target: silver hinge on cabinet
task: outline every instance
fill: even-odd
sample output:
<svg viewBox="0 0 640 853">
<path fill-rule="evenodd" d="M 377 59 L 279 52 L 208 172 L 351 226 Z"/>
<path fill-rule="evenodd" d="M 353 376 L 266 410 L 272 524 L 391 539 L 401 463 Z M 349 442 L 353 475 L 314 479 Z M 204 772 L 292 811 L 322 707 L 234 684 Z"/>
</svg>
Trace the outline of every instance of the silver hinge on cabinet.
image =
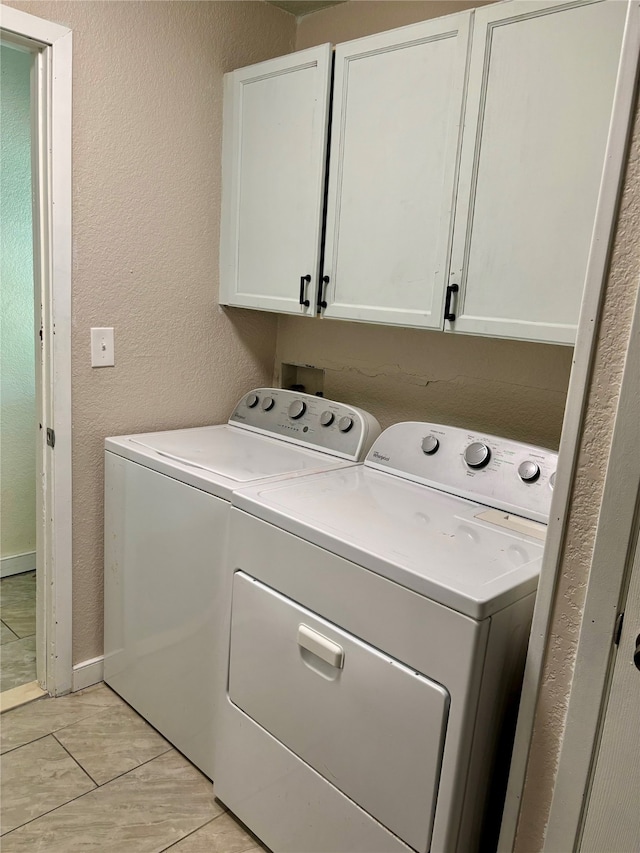
<svg viewBox="0 0 640 853">
<path fill-rule="evenodd" d="M 55 432 L 52 428 L 47 428 L 46 432 L 47 438 L 47 445 L 54 449 L 55 446 Z"/>
</svg>

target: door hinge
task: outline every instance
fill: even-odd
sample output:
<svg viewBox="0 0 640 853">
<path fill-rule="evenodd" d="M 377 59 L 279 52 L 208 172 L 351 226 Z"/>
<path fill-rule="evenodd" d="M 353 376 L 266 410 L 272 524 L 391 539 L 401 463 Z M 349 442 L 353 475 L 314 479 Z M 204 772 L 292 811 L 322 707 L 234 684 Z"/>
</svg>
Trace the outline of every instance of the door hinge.
<svg viewBox="0 0 640 853">
<path fill-rule="evenodd" d="M 47 445 L 54 449 L 55 446 L 55 432 L 52 428 L 47 428 L 46 432 L 47 438 Z"/>
<path fill-rule="evenodd" d="M 615 645 L 618 646 L 620 642 L 624 616 L 624 612 L 620 612 L 616 618 L 614 630 L 613 640 Z"/>
</svg>

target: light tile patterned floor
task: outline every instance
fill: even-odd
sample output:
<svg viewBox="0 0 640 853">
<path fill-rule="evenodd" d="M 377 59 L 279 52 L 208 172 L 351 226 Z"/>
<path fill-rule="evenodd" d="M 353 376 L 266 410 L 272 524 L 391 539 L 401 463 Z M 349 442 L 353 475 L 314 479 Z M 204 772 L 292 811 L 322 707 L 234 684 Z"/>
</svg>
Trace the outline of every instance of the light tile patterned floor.
<svg viewBox="0 0 640 853">
<path fill-rule="evenodd" d="M 87 690 L 56 699 L 46 698 L 3 713 L 0 723 L 0 846 L 3 853 L 156 853 L 170 849 L 178 853 L 261 853 L 265 848 L 214 799 L 213 784 L 103 683 Z"/>
<path fill-rule="evenodd" d="M 36 679 L 36 648 L 35 643 L 36 621 L 36 578 L 35 571 L 4 577 L 0 582 L 0 693 Z"/>
</svg>

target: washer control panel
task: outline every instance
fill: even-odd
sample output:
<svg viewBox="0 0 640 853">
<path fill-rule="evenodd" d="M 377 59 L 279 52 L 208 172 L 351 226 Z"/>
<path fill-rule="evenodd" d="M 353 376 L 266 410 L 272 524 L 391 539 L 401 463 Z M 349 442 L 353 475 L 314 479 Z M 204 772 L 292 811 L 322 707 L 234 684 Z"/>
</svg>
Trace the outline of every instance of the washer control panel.
<svg viewBox="0 0 640 853">
<path fill-rule="evenodd" d="M 257 432 L 355 461 L 361 460 L 380 433 L 380 427 L 376 419 L 365 411 L 355 407 L 311 395 L 275 388 L 260 388 L 247 393 L 239 402 L 229 420 L 229 424 Z"/>
<path fill-rule="evenodd" d="M 373 445 L 365 461 L 365 465 L 387 471 L 429 486 L 537 521 L 547 522 L 549 514 L 557 464 L 557 455 L 554 451 L 501 438 L 437 424 L 409 422 L 393 425 L 383 432 Z"/>
</svg>

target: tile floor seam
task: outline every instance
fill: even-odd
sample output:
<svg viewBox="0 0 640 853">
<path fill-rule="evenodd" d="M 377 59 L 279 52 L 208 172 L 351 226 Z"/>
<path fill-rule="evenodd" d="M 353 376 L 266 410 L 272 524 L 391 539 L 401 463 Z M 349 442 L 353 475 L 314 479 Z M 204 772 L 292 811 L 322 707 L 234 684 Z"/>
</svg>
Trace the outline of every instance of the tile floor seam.
<svg viewBox="0 0 640 853">
<path fill-rule="evenodd" d="M 200 849 L 210 836 L 215 849 L 222 851 L 232 850 L 236 853 L 261 853 L 264 849 L 258 839 L 230 813 L 225 805 L 216 800 L 213 785 L 183 756 L 167 742 L 167 750 L 99 785 L 69 748 L 59 740 L 54 732 L 47 732 L 31 740 L 31 744 L 44 740 L 51 735 L 51 741 L 61 748 L 66 759 L 71 758 L 76 772 L 79 767 L 90 789 L 7 830 L 2 835 L 2 848 L 33 851 L 36 840 L 48 838 L 47 833 L 62 829 L 62 839 L 52 841 L 52 853 L 69 853 L 71 848 L 82 851 L 82 845 L 70 844 L 75 835 L 66 824 L 70 821 L 85 826 L 81 816 L 90 815 L 102 825 L 99 836 L 107 846 L 103 847 L 96 841 L 92 842 L 91 849 L 116 849 L 125 853 L 134 849 L 128 842 L 127 827 L 144 826 L 146 822 L 144 800 L 133 816 L 124 820 L 114 818 L 113 829 L 120 844 L 108 846 L 107 840 L 110 836 L 111 817 L 103 810 L 113 802 L 120 808 L 128 809 L 131 801 L 136 802 L 137 786 L 146 779 L 145 790 L 149 793 L 149 784 L 159 783 L 158 800 L 151 796 L 151 803 L 158 805 L 165 802 L 167 791 L 166 785 L 173 789 L 175 773 L 180 769 L 180 777 L 175 779 L 175 784 L 195 784 L 197 780 L 189 775 L 185 776 L 181 768 L 189 764 L 200 780 L 195 790 L 201 804 L 197 809 L 184 811 L 176 786 L 177 800 L 174 819 L 180 822 L 173 827 L 171 822 L 165 827 L 166 816 L 155 822 L 153 828 L 153 850 L 157 853 L 174 849 L 179 850 L 179 844 L 184 842 L 187 849 Z M 143 779 L 133 780 L 146 765 L 151 765 L 159 760 L 163 763 L 155 773 L 142 773 Z M 75 723 L 71 722 L 56 729 L 60 734 Z M 230 821 L 230 825 L 214 823 L 221 817 Z M 119 789 L 103 798 L 106 793 L 112 787 L 112 782 Z M 88 717 L 100 716 L 108 711 L 102 709 L 96 714 L 89 714 Z M 175 760 L 167 761 L 169 753 L 175 753 Z M 212 810 L 220 812 L 210 818 Z M 204 833 L 203 839 L 199 839 L 198 833 Z M 28 744 L 9 750 L 12 752 Z M 132 777 L 130 783 L 123 777 Z M 238 832 L 247 836 L 238 838 Z M 90 825 L 85 828 L 91 833 Z M 181 833 L 177 839 L 174 833 Z"/>
<path fill-rule="evenodd" d="M 172 744 L 167 741 L 167 748 L 163 752 L 159 753 L 151 758 L 147 759 L 134 767 L 127 770 L 100 784 L 96 783 L 96 788 L 102 788 L 111 783 L 117 780 L 122 778 L 130 773 L 151 762 L 163 755 L 165 755 L 172 750 L 175 749 Z M 59 744 L 68 752 L 68 751 L 60 741 L 56 738 L 54 733 L 51 733 Z M 79 765 L 84 772 L 94 781 L 93 779 L 81 765 Z M 72 754 L 71 758 L 72 757 L 76 763 L 79 763 Z M 180 756 L 180 752 L 176 750 Z M 91 793 L 90 791 L 85 793 Z"/>
<path fill-rule="evenodd" d="M 114 691 L 112 691 L 121 701 L 123 706 L 133 712 L 136 716 L 145 721 L 148 727 L 150 728 L 161 738 L 168 744 L 168 748 L 165 752 L 174 747 L 160 731 L 152 723 L 147 720 L 131 705 Z M 114 707 L 121 707 L 119 706 L 107 706 L 97 714 L 107 714 L 113 711 Z M 69 728 L 81 721 L 79 720 L 62 728 Z M 58 729 L 55 731 L 61 731 L 64 729 Z M 163 755 L 164 753 L 158 753 Z"/>
<path fill-rule="evenodd" d="M 20 637 L 13 632 L 16 638 L 15 640 L 9 640 L 1 645 L 6 646 L 12 645 L 14 642 L 22 640 L 30 639 L 35 636 L 35 634 L 22 637 Z M 6 623 L 2 623 L 11 630 L 12 630 Z"/>
<path fill-rule="evenodd" d="M 225 811 L 219 815 L 195 829 L 182 838 L 177 840 L 167 847 L 157 853 L 164 853 L 176 847 L 195 834 L 202 832 L 205 828 L 226 815 L 232 818 L 237 824 L 248 836 L 248 846 L 240 850 L 233 851 L 236 853 L 253 853 L 253 851 L 258 851 L 263 850 L 267 853 L 274 853 L 269 851 L 257 837 L 253 835 L 247 827 L 236 819 L 234 815 L 225 808 Z"/>
<path fill-rule="evenodd" d="M 17 640 L 23 640 L 30 639 L 35 637 L 35 633 L 33 633 L 21 636 L 14 631 L 16 630 L 12 629 L 5 621 L 5 626 L 15 635 Z M 2 645 L 8 645 L 14 642 L 13 640 L 9 640 L 8 642 Z"/>
<path fill-rule="evenodd" d="M 33 740 L 22 743 L 5 751 L 2 755 L 5 755 L 28 744 L 41 739 L 49 735 L 55 735 L 55 733 L 71 727 L 82 721 L 89 719 L 90 717 L 100 715 L 111 709 L 113 706 L 107 706 L 98 710 L 88 711 L 86 715 L 75 718 L 72 722 L 67 722 L 57 726 L 44 734 L 34 737 Z M 64 697 L 45 696 L 40 698 L 45 700 L 49 699 L 64 698 Z M 23 706 L 18 706 L 15 708 L 9 708 L 5 713 L 18 710 Z M 65 695 L 70 696 L 75 694 L 71 693 Z M 84 691 L 78 691 L 79 694 Z"/>
<path fill-rule="evenodd" d="M 56 811 L 90 793 L 96 789 L 94 788 L 87 792 L 71 799 L 66 802 L 40 814 L 13 828 L 5 832 L 0 833 L 0 839 L 5 839 L 12 833 L 25 827 L 41 818 L 52 814 Z M 0 850 L 2 846 L 0 843 Z"/>
<path fill-rule="evenodd" d="M 49 815 L 62 808 L 70 803 L 80 799 L 86 795 L 96 790 L 99 786 L 95 785 L 94 781 L 86 772 L 83 768 L 80 768 L 95 786 L 95 787 L 77 796 L 72 798 L 65 802 L 36 816 L 4 833 L 0 832 L 0 838 L 6 838 L 13 832 L 18 830 L 39 819 L 44 816 Z M 51 734 L 44 737 L 52 736 Z M 58 744 L 57 739 L 54 738 Z M 73 759 L 76 764 L 78 763 Z"/>
<path fill-rule="evenodd" d="M 167 753 L 174 749 L 173 745 L 168 742 L 167 749 L 157 755 L 142 762 L 135 767 L 128 770 L 116 776 L 104 783 L 107 784 L 112 781 L 122 778 L 133 771 L 145 765 Z M 182 754 L 178 752 L 179 756 Z"/>
<path fill-rule="evenodd" d="M 42 740 L 54 734 L 52 731 L 34 738 L 26 743 L 22 743 L 12 748 L 7 750 L 0 755 L 0 759 L 22 748 Z"/>
<path fill-rule="evenodd" d="M 88 777 L 92 781 L 96 788 L 102 787 L 80 763 L 64 744 L 58 739 L 54 733 L 51 733 L 50 736 L 54 738 L 54 739 L 70 757 L 74 762 Z"/>
<path fill-rule="evenodd" d="M 27 821 L 23 824 L 8 831 L 0 837 L 5 841 L 9 839 L 14 833 L 20 833 L 27 826 L 44 818 L 53 816 L 56 812 L 66 809 L 74 803 L 81 800 L 88 795 L 97 794 L 97 792 L 109 787 L 113 779 L 108 782 L 69 800 L 68 802 L 61 805 Z M 224 809 L 221 813 L 211 820 L 205 819 L 203 823 L 194 828 L 193 832 L 200 830 L 221 815 L 226 813 L 225 808 L 222 804 L 215 803 L 218 807 Z M 173 751 L 177 757 L 187 764 L 191 765 L 198 775 L 202 775 L 190 762 L 172 747 L 169 751 Z M 185 835 L 175 841 L 176 844 L 193 833 L 190 829 Z M 154 853 L 160 853 L 167 848 L 163 847 L 156 847 Z M 142 764 L 147 764 L 161 757 L 157 755 L 156 759 L 152 759 Z M 141 764 L 138 768 L 134 768 L 130 773 L 134 772 L 140 768 Z M 160 844 L 165 843 L 161 839 L 157 839 Z M 206 782 L 211 786 L 210 780 Z M 253 851 L 253 847 L 247 849 Z M 122 853 L 127 853 L 124 849 Z"/>
<path fill-rule="evenodd" d="M 10 633 L 11 637 L 4 636 L 2 644 L 3 654 L 2 678 L 0 684 L 0 689 L 8 691 L 36 679 L 36 623 L 36 602 L 35 569 L 0 579 L 0 620 L 3 634 Z"/>
<path fill-rule="evenodd" d="M 5 839 L 13 833 L 24 828 L 25 827 L 41 818 L 52 814 L 58 810 L 63 808 L 73 802 L 78 800 L 97 789 L 97 785 L 96 787 L 82 794 L 72 798 L 66 802 L 59 805 L 54 808 L 44 812 L 11 829 L 6 832 L 0 833 L 0 839 Z"/>
<path fill-rule="evenodd" d="M 117 779 L 121 779 L 129 773 L 161 756 L 157 756 L 146 761 L 124 773 L 107 781 L 101 785 L 97 784 L 95 781 L 78 762 L 58 740 L 53 733 L 43 736 L 46 737 L 53 736 L 56 741 L 67 753 L 80 768 L 85 775 L 91 780 L 95 787 L 90 790 L 83 793 L 54 808 L 47 811 L 4 833 L 0 833 L 0 838 L 8 837 L 11 833 L 26 826 L 44 816 L 52 814 L 59 809 L 63 808 L 71 803 L 81 799 L 99 789 L 104 787 Z M 169 744 L 169 748 L 161 754 L 162 756 L 174 748 Z M 196 829 L 200 829 L 211 821 L 207 821 Z M 44 738 L 39 738 L 39 740 Z"/>
<path fill-rule="evenodd" d="M 194 829 L 182 838 L 176 840 L 166 847 L 162 848 L 162 850 L 157 853 L 164 853 L 172 848 L 185 841 L 185 840 L 221 818 L 228 813 L 226 807 L 224 807 L 225 810 L 210 820 L 207 821 L 200 826 Z M 222 805 L 219 801 L 215 801 L 218 805 Z M 242 851 L 238 851 L 238 853 L 242 853 Z M 251 848 L 247 848 L 248 851 Z"/>
</svg>

